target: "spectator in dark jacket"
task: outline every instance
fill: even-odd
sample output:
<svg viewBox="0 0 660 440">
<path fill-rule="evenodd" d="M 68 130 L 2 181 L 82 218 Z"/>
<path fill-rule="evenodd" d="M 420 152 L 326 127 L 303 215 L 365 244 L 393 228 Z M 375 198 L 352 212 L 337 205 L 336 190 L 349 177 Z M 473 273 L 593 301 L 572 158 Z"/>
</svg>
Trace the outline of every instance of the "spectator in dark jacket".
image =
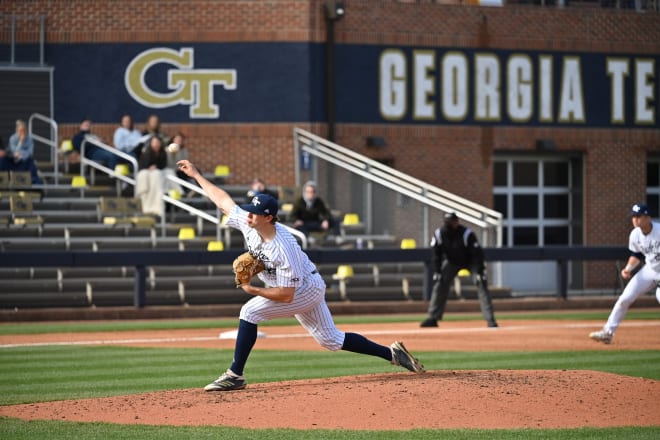
<svg viewBox="0 0 660 440">
<path fill-rule="evenodd" d="M 110 152 L 99 147 L 90 141 L 85 144 L 85 156 L 86 158 L 102 164 L 113 170 L 117 162 L 118 156 Z M 81 153 L 82 145 L 86 136 L 94 140 L 101 140 L 90 132 L 92 123 L 90 119 L 84 119 L 80 125 L 80 130 L 72 139 L 73 149 L 79 156 Z"/>
<path fill-rule="evenodd" d="M 302 196 L 294 204 L 291 215 L 294 220 L 293 226 L 302 232 L 307 236 L 311 232 L 327 232 L 330 228 L 335 229 L 336 225 L 326 204 L 317 194 L 317 187 L 314 181 L 307 181 L 302 189 Z"/>
</svg>

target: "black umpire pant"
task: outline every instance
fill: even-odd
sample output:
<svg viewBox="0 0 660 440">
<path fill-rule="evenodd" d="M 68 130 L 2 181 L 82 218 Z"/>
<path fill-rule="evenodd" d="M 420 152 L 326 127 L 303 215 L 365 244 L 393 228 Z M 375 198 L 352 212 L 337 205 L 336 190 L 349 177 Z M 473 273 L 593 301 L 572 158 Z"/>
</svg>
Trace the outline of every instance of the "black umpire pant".
<svg viewBox="0 0 660 440">
<path fill-rule="evenodd" d="M 443 316 L 450 289 L 456 276 L 461 269 L 469 269 L 478 288 L 478 297 L 482 314 L 489 326 L 495 326 L 496 322 L 493 309 L 492 301 L 488 286 L 486 274 L 482 272 L 476 267 L 467 267 L 454 265 L 445 261 L 440 273 L 436 275 L 428 310 L 429 318 L 436 320 L 441 320 Z"/>
</svg>

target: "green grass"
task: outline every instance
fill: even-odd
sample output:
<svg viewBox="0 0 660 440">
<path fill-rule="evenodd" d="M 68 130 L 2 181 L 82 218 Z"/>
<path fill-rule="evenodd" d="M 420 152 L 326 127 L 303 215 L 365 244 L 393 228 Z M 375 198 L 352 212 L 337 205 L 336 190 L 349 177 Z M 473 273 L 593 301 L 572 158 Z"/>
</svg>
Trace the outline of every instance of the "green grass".
<svg viewBox="0 0 660 440">
<path fill-rule="evenodd" d="M 63 345 L 5 348 L 0 348 L 0 405 L 118 395 L 164 390 L 199 388 L 226 368 L 231 361 L 232 350 Z M 0 439 L 68 439 L 77 437 L 85 439 L 134 439 L 160 440 L 187 438 L 203 439 L 212 438 L 251 439 L 264 436 L 270 439 L 410 439 L 619 439 L 660 439 L 660 428 L 633 427 L 608 429 L 506 430 L 415 430 L 402 432 L 344 431 L 253 430 L 219 427 L 142 426 L 52 421 L 25 421 L 0 417 Z M 627 351 L 617 349 L 592 351 L 514 352 L 416 352 L 429 370 L 553 369 L 560 370 L 586 369 L 660 380 L 660 350 Z M 245 371 L 251 383 L 401 371 L 378 359 L 344 352 L 331 353 L 326 351 L 296 352 L 255 350 Z M 70 331 L 114 331 L 144 329 L 201 328 L 235 327 L 236 319 L 188 320 L 183 321 L 23 324 L 8 324 L 0 326 L 4 334 L 36 333 Z M 606 319 L 607 312 L 570 312 L 498 314 L 498 319 Z M 399 316 L 338 317 L 338 323 L 419 321 L 420 315 Z M 659 311 L 630 311 L 626 319 L 659 319 Z M 482 320 L 478 314 L 454 315 L 446 320 Z M 295 320 L 277 320 L 274 324 L 294 324 Z"/>
<path fill-rule="evenodd" d="M 4 348 L 0 352 L 0 405 L 127 394 L 172 389 L 198 388 L 215 377 L 231 363 L 233 350 L 150 348 L 108 346 L 42 346 L 34 347 Z M 579 352 L 417 352 L 428 370 L 537 369 L 589 369 L 660 380 L 660 351 L 599 351 Z M 356 355 L 348 352 L 254 350 L 245 371 L 251 383 L 313 378 L 348 376 L 373 373 L 399 372 L 398 368 L 372 357 Z"/>
<path fill-rule="evenodd" d="M 151 330 L 192 329 L 212 329 L 235 328 L 239 318 L 219 318 L 215 319 L 152 320 L 136 321 L 100 321 L 60 322 L 44 322 L 8 323 L 0 324 L 0 335 L 23 334 L 35 334 L 61 332 L 94 332 Z M 562 311 L 540 312 L 527 311 L 512 313 L 497 313 L 498 320 L 535 320 L 550 319 L 573 320 L 598 320 L 603 321 L 607 319 L 609 311 Z M 411 322 L 419 322 L 426 317 L 418 314 L 412 315 L 380 315 L 358 316 L 335 316 L 336 324 Z M 649 310 L 631 310 L 626 314 L 626 319 L 660 319 L 660 308 Z M 478 313 L 452 313 L 446 315 L 443 319 L 449 322 L 461 321 L 480 320 L 482 316 Z M 294 318 L 273 320 L 259 325 L 263 327 L 298 324 Z"/>
<path fill-rule="evenodd" d="M 266 438 L 270 440 L 310 440 L 325 439 L 359 440 L 386 439 L 398 440 L 433 439 L 497 440 L 506 439 L 537 440 L 555 439 L 560 440 L 585 440 L 590 439 L 607 440 L 611 439 L 642 440 L 658 439 L 660 429 L 635 427 L 602 429 L 571 429 L 541 430 L 522 429 L 518 430 L 430 430 L 417 429 L 408 431 L 369 431 L 321 430 L 305 431 L 286 429 L 253 430 L 223 427 L 182 427 L 138 425 L 118 425 L 98 423 L 82 423 L 51 421 L 25 421 L 0 417 L 0 434 L 5 438 L 15 440 L 47 439 L 52 440 L 78 438 L 88 440 L 141 439 L 145 440 L 216 439 L 251 440 L 258 438 Z"/>
</svg>

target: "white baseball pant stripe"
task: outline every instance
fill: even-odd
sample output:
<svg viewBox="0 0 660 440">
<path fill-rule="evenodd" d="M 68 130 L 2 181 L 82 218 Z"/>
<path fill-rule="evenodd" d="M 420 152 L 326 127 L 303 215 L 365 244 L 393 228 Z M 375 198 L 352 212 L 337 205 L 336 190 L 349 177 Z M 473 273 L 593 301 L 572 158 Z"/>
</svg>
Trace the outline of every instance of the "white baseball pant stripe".
<svg viewBox="0 0 660 440">
<path fill-rule="evenodd" d="M 314 274 L 307 278 L 301 286 L 297 288 L 292 303 L 277 302 L 258 296 L 251 299 L 241 308 L 240 319 L 255 324 L 274 319 L 294 316 L 299 322 L 321 346 L 329 350 L 334 351 L 341 349 L 344 343 L 345 333 L 338 330 L 334 323 L 332 316 L 325 301 L 325 284 L 320 274 Z"/>
<path fill-rule="evenodd" d="M 607 322 L 605 326 L 605 330 L 614 333 L 624 318 L 628 309 L 639 297 L 648 292 L 660 283 L 660 274 L 652 269 L 648 265 L 644 265 L 629 281 L 614 306 L 610 314 Z M 660 292 L 656 289 L 656 298 L 660 303 Z"/>
</svg>

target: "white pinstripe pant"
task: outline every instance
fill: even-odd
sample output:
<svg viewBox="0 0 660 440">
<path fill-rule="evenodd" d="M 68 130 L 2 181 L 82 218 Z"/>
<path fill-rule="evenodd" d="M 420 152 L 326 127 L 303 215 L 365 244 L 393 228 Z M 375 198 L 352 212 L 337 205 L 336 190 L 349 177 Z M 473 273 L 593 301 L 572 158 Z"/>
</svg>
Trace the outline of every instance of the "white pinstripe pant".
<svg viewBox="0 0 660 440">
<path fill-rule="evenodd" d="M 337 329 L 330 312 L 325 301 L 325 284 L 319 273 L 307 277 L 303 284 L 296 289 L 293 301 L 289 303 L 276 302 L 259 296 L 255 296 L 242 306 L 240 313 L 240 319 L 255 324 L 274 319 L 294 316 L 300 323 L 322 347 L 332 351 L 340 350 L 344 343 L 345 333 Z"/>
<path fill-rule="evenodd" d="M 660 273 L 656 272 L 647 265 L 644 265 L 629 281 L 614 306 L 610 314 L 604 329 L 612 333 L 614 333 L 624 318 L 629 307 L 633 304 L 635 300 L 655 287 L 660 283 Z M 660 303 L 660 289 L 656 289 L 656 298 Z"/>
</svg>

